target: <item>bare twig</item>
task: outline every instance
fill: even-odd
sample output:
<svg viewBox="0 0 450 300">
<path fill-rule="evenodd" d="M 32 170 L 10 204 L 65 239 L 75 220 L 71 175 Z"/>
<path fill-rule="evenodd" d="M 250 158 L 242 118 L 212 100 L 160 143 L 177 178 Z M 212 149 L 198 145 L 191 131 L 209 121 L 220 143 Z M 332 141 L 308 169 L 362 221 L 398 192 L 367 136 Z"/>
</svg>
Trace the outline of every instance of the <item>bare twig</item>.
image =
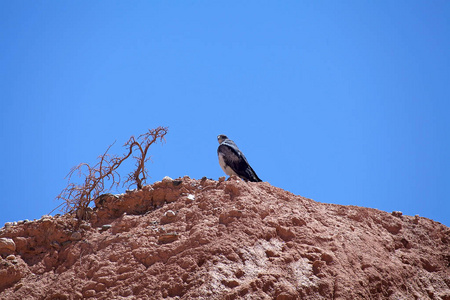
<svg viewBox="0 0 450 300">
<path fill-rule="evenodd" d="M 129 153 L 133 152 L 133 147 L 137 147 L 139 151 L 139 156 L 133 156 L 136 160 L 136 170 L 128 175 L 128 179 L 126 180 L 124 184 L 128 183 L 137 185 L 137 189 L 142 189 L 148 176 L 148 172 L 145 167 L 145 163 L 150 159 L 147 154 L 149 147 L 159 139 L 161 142 L 165 142 L 165 136 L 168 131 L 166 127 L 158 127 L 158 128 L 149 130 L 147 133 L 140 135 L 136 140 L 133 135 L 125 145 L 127 147 L 129 147 Z"/>
</svg>

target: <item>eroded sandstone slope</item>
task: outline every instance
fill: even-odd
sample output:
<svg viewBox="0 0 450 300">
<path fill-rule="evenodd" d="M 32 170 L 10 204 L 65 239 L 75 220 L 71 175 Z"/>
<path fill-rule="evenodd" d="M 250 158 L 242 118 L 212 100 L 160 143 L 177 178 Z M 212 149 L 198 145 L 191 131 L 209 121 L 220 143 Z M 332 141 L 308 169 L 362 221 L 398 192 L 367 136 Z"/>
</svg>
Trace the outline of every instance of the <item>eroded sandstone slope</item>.
<svg viewBox="0 0 450 300">
<path fill-rule="evenodd" d="M 96 209 L 78 216 L 89 219 L 83 222 L 70 215 L 53 217 L 45 216 L 40 220 L 11 225 L 0 229 L 0 299 L 298 299 L 450 299 L 450 228 L 426 218 L 405 216 L 398 212 L 390 213 L 368 208 L 319 203 L 290 193 L 265 183 L 246 183 L 234 177 L 227 181 L 196 180 L 185 177 L 175 180 L 165 179 L 141 190 L 118 195 L 105 195 L 96 200 Z"/>
</svg>

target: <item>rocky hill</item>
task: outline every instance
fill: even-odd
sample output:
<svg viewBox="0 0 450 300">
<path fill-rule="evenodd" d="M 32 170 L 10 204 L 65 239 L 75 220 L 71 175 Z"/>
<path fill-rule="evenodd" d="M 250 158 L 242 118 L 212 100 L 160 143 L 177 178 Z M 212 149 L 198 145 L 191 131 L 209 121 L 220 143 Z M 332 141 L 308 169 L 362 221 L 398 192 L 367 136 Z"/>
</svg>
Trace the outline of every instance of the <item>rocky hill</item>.
<svg viewBox="0 0 450 300">
<path fill-rule="evenodd" d="M 93 210 L 78 212 L 78 218 L 72 215 L 45 216 L 39 220 L 8 224 L 0 230 L 0 299 L 279 299 L 450 299 L 450 228 L 426 218 L 406 216 L 399 212 L 390 213 L 362 207 L 325 204 L 295 195 L 266 183 L 246 183 L 234 177 L 227 181 L 222 178 L 218 181 L 208 179 L 196 180 L 185 177 L 174 180 L 168 178 L 140 190 L 118 195 L 106 194 L 97 199 Z"/>
</svg>

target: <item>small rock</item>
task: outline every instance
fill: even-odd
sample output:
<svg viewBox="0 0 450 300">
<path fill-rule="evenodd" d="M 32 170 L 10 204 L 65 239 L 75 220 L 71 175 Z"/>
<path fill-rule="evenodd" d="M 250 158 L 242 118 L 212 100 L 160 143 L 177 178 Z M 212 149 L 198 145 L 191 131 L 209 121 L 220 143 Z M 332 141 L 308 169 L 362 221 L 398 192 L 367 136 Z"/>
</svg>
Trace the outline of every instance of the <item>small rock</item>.
<svg viewBox="0 0 450 300">
<path fill-rule="evenodd" d="M 70 238 L 71 241 L 78 241 L 82 239 L 82 236 L 80 232 L 73 232 Z"/>
<path fill-rule="evenodd" d="M 220 214 L 219 218 L 219 222 L 220 224 L 224 224 L 226 225 L 234 221 L 238 218 L 243 216 L 243 214 L 241 210 L 233 209 L 231 209 Z"/>
<path fill-rule="evenodd" d="M 235 287 L 239 286 L 239 282 L 237 280 L 233 279 L 231 280 L 223 280 L 222 283 L 223 284 L 228 287 L 231 288 L 235 288 Z"/>
<path fill-rule="evenodd" d="M 167 176 L 165 176 L 162 180 L 162 182 L 172 182 L 173 180 L 171 177 Z"/>
<path fill-rule="evenodd" d="M 279 225 L 276 227 L 276 231 L 278 235 L 279 236 L 286 242 L 292 240 L 295 236 L 295 234 L 289 229 L 291 228 L 285 227 Z"/>
<path fill-rule="evenodd" d="M 14 241 L 12 239 L 8 238 L 0 238 L 0 254 L 11 254 L 16 250 L 16 246 Z"/>
<path fill-rule="evenodd" d="M 219 181 L 218 179 L 219 183 L 221 182 L 224 182 L 225 180 L 225 176 L 219 177 Z"/>
<path fill-rule="evenodd" d="M 106 193 L 99 196 L 94 200 L 94 203 L 97 208 L 99 208 L 105 204 L 106 203 L 112 201 L 119 198 L 118 197 L 118 196 L 110 193 Z"/>
<path fill-rule="evenodd" d="M 400 223 L 387 223 L 383 224 L 383 226 L 389 233 L 394 234 L 398 234 L 399 232 L 402 228 L 402 224 Z"/>
<path fill-rule="evenodd" d="M 176 212 L 172 211 L 173 210 L 169 210 L 167 211 L 166 211 L 160 221 L 161 224 L 165 224 L 170 223 L 174 221 L 176 216 Z"/>
<path fill-rule="evenodd" d="M 286 292 L 283 292 L 281 293 L 274 299 L 279 300 L 290 300 L 297 299 L 296 295 L 290 294 Z"/>
<path fill-rule="evenodd" d="M 245 275 L 245 273 L 242 269 L 238 269 L 235 273 L 234 275 L 238 278 L 240 278 Z"/>
<path fill-rule="evenodd" d="M 6 222 L 4 225 L 5 229 L 6 228 L 13 226 L 13 222 Z"/>
<path fill-rule="evenodd" d="M 47 217 L 48 218 L 42 218 L 38 221 L 43 223 L 46 224 L 50 224 L 52 221 L 52 219 Z"/>
<path fill-rule="evenodd" d="M 292 220 L 293 225 L 296 226 L 304 226 L 308 223 L 305 220 L 299 217 L 293 217 Z"/>
<path fill-rule="evenodd" d="M 178 239 L 179 234 L 176 232 L 172 232 L 170 233 L 166 233 L 159 236 L 158 241 L 159 243 L 163 244 L 170 243 Z"/>
<path fill-rule="evenodd" d="M 174 211 L 170 210 L 169 210 L 165 212 L 164 215 L 165 217 L 172 218 L 176 216 L 176 213 Z"/>
<path fill-rule="evenodd" d="M 80 226 L 81 229 L 88 230 L 92 227 L 91 226 L 89 223 L 82 223 Z"/>
<path fill-rule="evenodd" d="M 102 225 L 102 228 L 101 226 L 100 231 L 105 231 L 111 228 L 113 226 L 109 224 L 104 224 L 106 225 Z"/>
<path fill-rule="evenodd" d="M 96 291 L 91 289 L 92 290 L 88 290 L 84 291 L 83 296 L 87 298 L 92 297 L 94 297 L 96 295 Z"/>
<path fill-rule="evenodd" d="M 402 212 L 400 211 L 394 211 L 393 210 L 392 215 L 396 217 L 401 217 L 402 216 Z"/>
<path fill-rule="evenodd" d="M 8 260 L 16 260 L 16 259 L 15 255 L 9 255 L 5 258 Z"/>
<path fill-rule="evenodd" d="M 195 199 L 195 195 L 191 194 L 188 194 L 187 197 L 188 200 L 194 201 Z"/>
<path fill-rule="evenodd" d="M 280 257 L 280 254 L 270 249 L 267 249 L 265 252 L 267 257 Z"/>
<path fill-rule="evenodd" d="M 321 258 L 321 260 L 327 262 L 325 263 L 330 264 L 332 262 L 333 262 L 334 259 L 332 255 L 328 253 L 322 253 Z"/>
</svg>

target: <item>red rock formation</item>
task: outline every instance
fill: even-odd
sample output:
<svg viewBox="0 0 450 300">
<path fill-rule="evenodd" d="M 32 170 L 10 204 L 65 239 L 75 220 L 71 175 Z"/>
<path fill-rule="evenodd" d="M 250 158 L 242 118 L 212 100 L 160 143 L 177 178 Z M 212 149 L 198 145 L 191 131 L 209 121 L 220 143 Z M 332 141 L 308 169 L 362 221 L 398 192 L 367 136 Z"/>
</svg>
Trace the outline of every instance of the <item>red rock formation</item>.
<svg viewBox="0 0 450 300">
<path fill-rule="evenodd" d="M 120 195 L 105 195 L 96 201 L 97 208 L 81 215 L 89 217 L 89 221 L 79 221 L 72 216 L 44 217 L 40 220 L 7 227 L 0 230 L 0 237 L 14 240 L 15 249 L 9 244 L 3 254 L 0 242 L 0 299 L 117 299 L 121 297 L 131 299 L 396 299 L 450 299 L 450 228 L 426 218 L 405 216 L 398 212 L 390 213 L 362 207 L 325 204 L 298 196 L 265 183 L 247 183 L 233 177 L 230 181 L 194 180 L 187 177 L 176 180 L 165 179 L 141 190 Z"/>
</svg>

